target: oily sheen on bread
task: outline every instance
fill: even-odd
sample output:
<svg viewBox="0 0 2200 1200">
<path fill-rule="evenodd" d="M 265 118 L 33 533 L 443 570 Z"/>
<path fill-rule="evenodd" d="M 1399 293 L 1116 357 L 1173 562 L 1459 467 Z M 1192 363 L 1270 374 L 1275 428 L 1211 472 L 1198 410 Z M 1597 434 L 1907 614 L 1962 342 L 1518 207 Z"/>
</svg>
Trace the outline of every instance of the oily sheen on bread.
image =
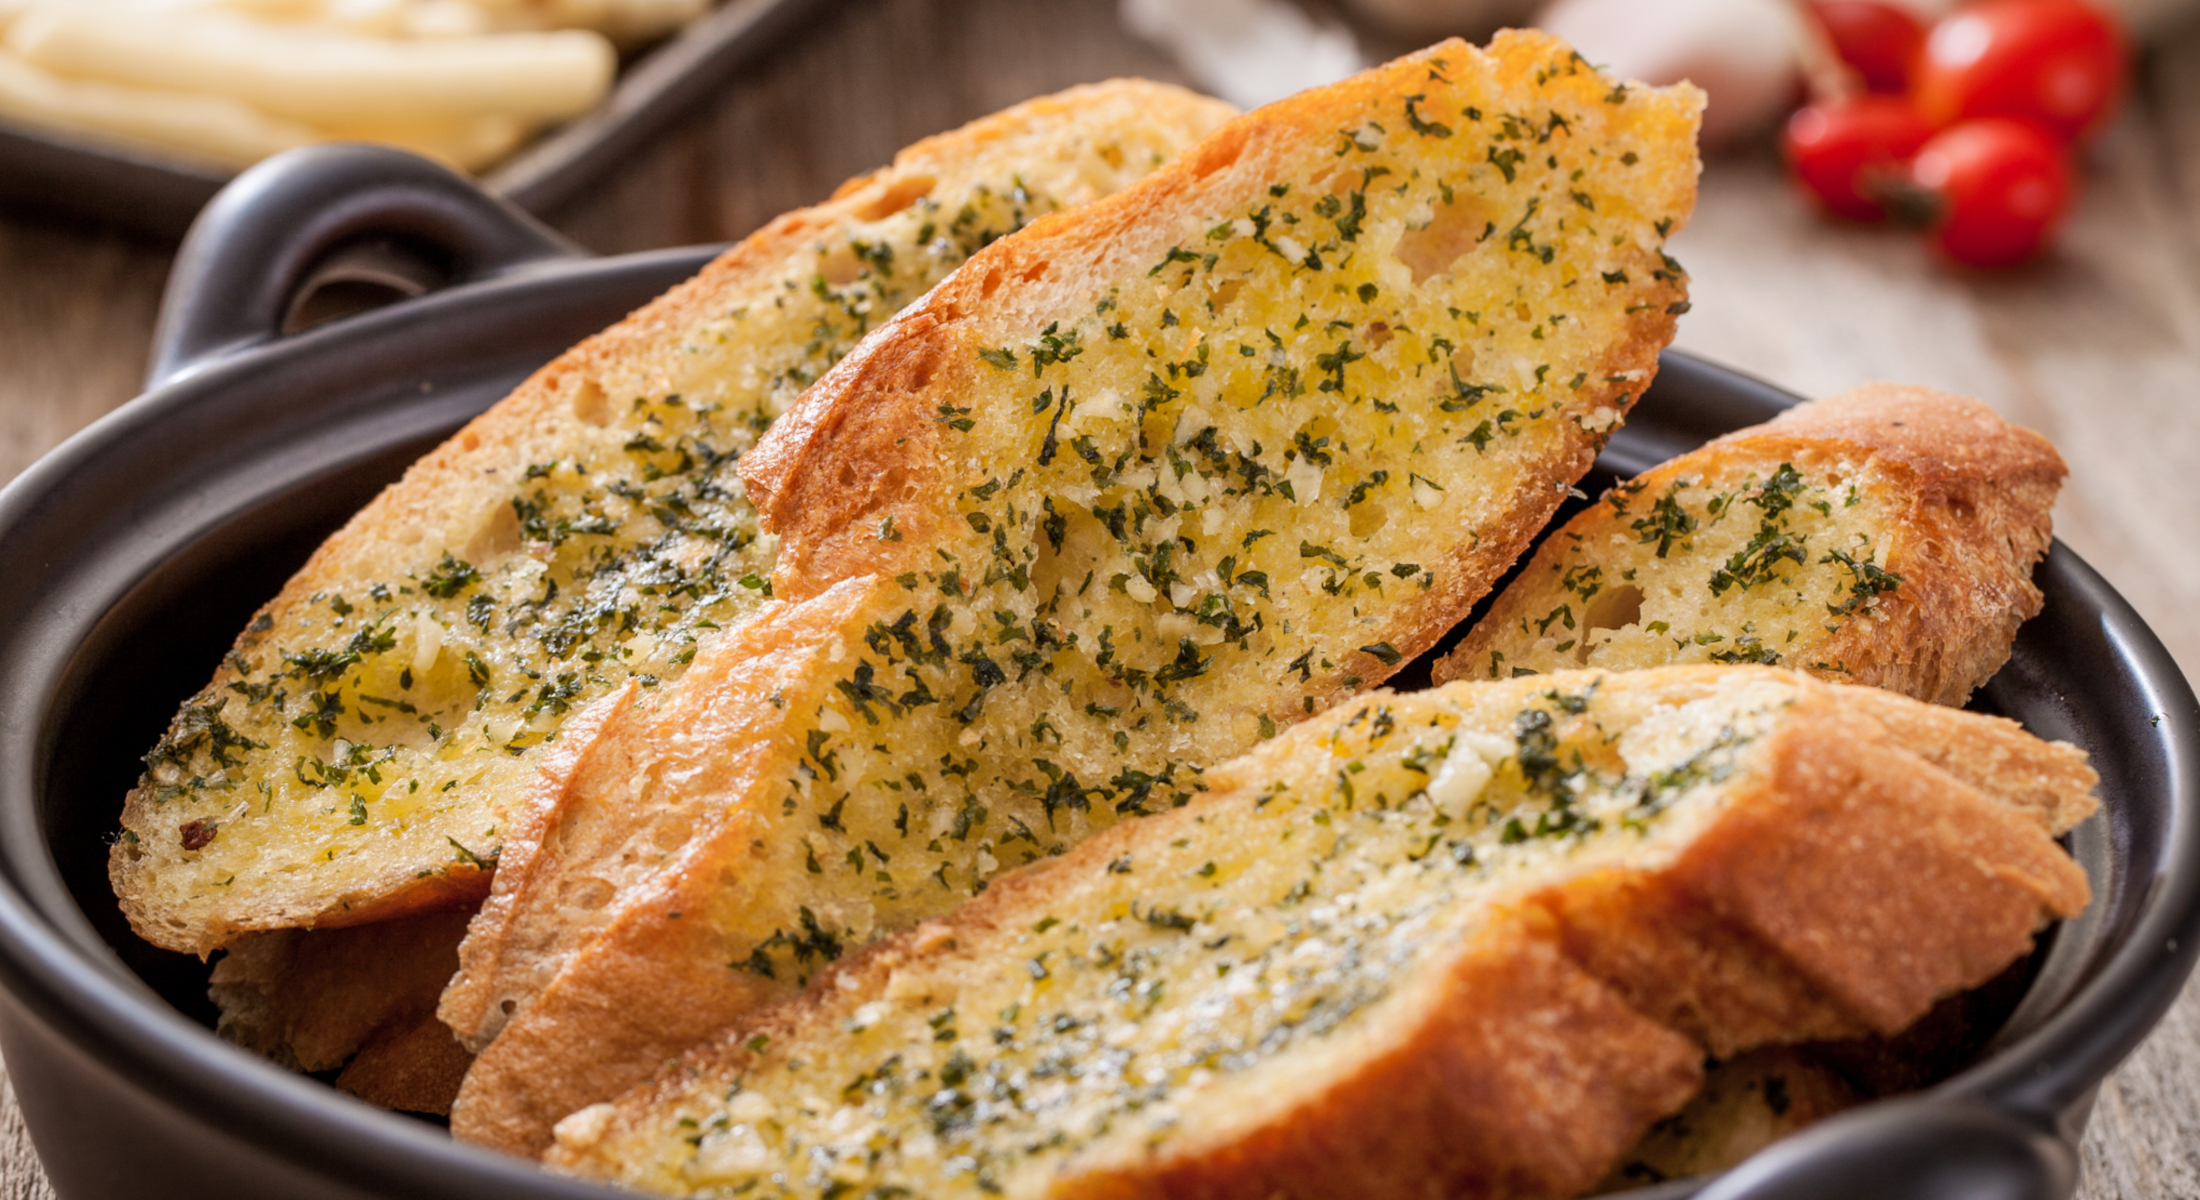
<svg viewBox="0 0 2200 1200">
<path fill-rule="evenodd" d="M 2051 538 L 2051 510 L 2066 469 L 2055 449 L 2040 435 L 2006 423 L 1978 401 L 1925 388 L 1874 383 L 1800 406 L 1765 424 L 1729 434 L 1620 485 L 1545 541 L 1530 565 L 1436 671 L 1438 680 L 1548 672 L 1588 666 L 1625 669 L 1671 662 L 1746 662 L 1788 666 L 1957 706 L 2005 662 L 2017 627 L 2042 605 L 2030 574 Z"/>
<path fill-rule="evenodd" d="M 1685 295 L 1663 247 L 1694 199 L 1696 92 L 1614 85 L 1550 37 L 1513 32 L 1483 51 L 1453 42 L 1247 115 L 1124 193 L 1001 239 L 844 360 L 745 459 L 743 477 L 782 548 L 773 588 L 790 603 L 712 647 L 676 689 L 613 700 L 561 749 L 558 767 L 519 821 L 442 1013 L 480 1052 L 452 1114 L 459 1136 L 537 1152 L 557 1117 L 639 1080 L 654 1065 L 871 939 L 967 900 L 998 870 L 1056 853 L 1122 817 L 1185 803 L 1211 764 L 1381 679 L 1459 619 L 1541 526 L 1649 379 Z"/>
<path fill-rule="evenodd" d="M 553 1165 L 653 1194 L 778 1197 L 861 1195 L 1108 1197 L 1570 1196 L 1597 1182 L 1652 1123 L 1690 1100 L 1707 1054 L 1902 1027 L 1942 996 L 1987 980 L 2028 949 L 2039 926 L 2085 906 L 2087 881 L 2024 794 L 2038 779 L 1950 775 L 1875 713 L 1920 703 L 1768 668 L 1683 666 L 1616 674 L 1577 672 L 1359 699 L 1209 773 L 1210 790 L 1180 810 L 1110 829 L 1064 856 L 1006 877 L 958 912 L 888 940 L 626 1095 L 561 1122 Z M 2083 755 L 1994 718 L 1936 709 L 1926 718 L 1983 761 L 2052 758 L 2067 812 L 2091 807 Z"/>
<path fill-rule="evenodd" d="M 126 804 L 110 875 L 135 930 L 157 945 L 204 955 L 252 931 L 364 923 L 479 898 L 515 807 L 567 715 L 630 681 L 652 688 L 675 679 L 711 631 L 744 621 L 766 596 L 777 541 L 759 531 L 734 465 L 770 421 L 860 338 L 988 243 L 1039 214 L 1114 192 L 1216 127 L 1232 110 L 1174 87 L 1125 80 L 1035 100 L 906 149 L 889 168 L 846 184 L 830 202 L 774 220 L 672 292 L 552 363 L 418 464 L 331 538 L 243 633 L 211 683 L 184 704 Z"/>
</svg>

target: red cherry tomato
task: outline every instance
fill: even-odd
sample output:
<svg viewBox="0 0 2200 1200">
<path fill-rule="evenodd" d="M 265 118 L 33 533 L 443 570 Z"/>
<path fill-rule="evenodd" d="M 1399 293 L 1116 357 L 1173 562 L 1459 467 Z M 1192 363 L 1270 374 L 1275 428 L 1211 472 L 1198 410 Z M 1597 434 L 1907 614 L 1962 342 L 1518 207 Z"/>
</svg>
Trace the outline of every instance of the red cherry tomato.
<svg viewBox="0 0 2200 1200">
<path fill-rule="evenodd" d="M 2121 98 L 2127 65 L 2124 35 L 2114 18 L 2085 0 L 1983 0 L 1952 13 L 1935 25 L 1926 38 L 1914 75 L 1914 95 L 1920 111 L 1937 126 L 1976 117 L 2003 116 L 2031 120 L 2065 141 L 2076 141 L 2098 127 Z"/>
<path fill-rule="evenodd" d="M 1879 0 L 1812 0 L 1808 8 L 1826 33 L 1837 55 L 1860 74 L 1868 90 L 1874 93 L 1901 94 L 1907 90 L 1914 61 L 1926 35 L 1922 22 L 1909 9 Z"/>
<path fill-rule="evenodd" d="M 1873 186 L 1874 174 L 1895 175 L 1929 138 L 1933 131 L 1906 101 L 1890 97 L 1866 96 L 1850 100 L 1807 105 L 1792 115 L 1785 128 L 1783 146 L 1796 177 L 1824 208 L 1837 215 L 1862 220 L 1878 219 L 1886 212 Z"/>
<path fill-rule="evenodd" d="M 1962 122 L 1934 136 L 1918 153 L 1911 167 L 1911 181 L 1935 200 L 1938 215 L 1931 234 L 1934 245 L 1951 260 L 1970 266 L 1991 267 L 2012 265 L 2032 255 L 2045 241 L 2069 205 L 2074 184 L 2064 148 L 2030 123 L 2004 117 Z"/>
</svg>

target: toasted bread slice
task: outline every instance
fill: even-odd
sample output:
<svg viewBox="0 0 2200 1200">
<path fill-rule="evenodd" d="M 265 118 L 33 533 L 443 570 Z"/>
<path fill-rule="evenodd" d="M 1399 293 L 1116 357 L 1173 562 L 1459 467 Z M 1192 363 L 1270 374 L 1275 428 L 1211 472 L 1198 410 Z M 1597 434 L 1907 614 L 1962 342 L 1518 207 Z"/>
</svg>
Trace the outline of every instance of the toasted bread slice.
<svg viewBox="0 0 2200 1200">
<path fill-rule="evenodd" d="M 2042 605 L 2030 572 L 2051 541 L 2051 509 L 2066 468 L 2044 437 L 2006 423 L 1978 401 L 1918 387 L 1872 384 L 1795 408 L 1768 423 L 1728 435 L 1620 485 L 1546 541 L 1528 567 L 1436 671 L 1438 680 L 1548 672 L 1588 666 L 1623 670 L 1674 662 L 1745 662 L 1787 666 L 1956 706 L 2006 661 L 2017 627 Z"/>
<path fill-rule="evenodd" d="M 637 1080 L 653 1065 L 855 946 L 967 899 L 998 869 L 1061 850 L 1123 815 L 1180 805 L 1199 785 L 1197 771 L 1384 677 L 1459 619 L 1542 525 L 1651 375 L 1683 297 L 1681 276 L 1659 248 L 1693 202 L 1697 93 L 1614 86 L 1551 38 L 1514 32 L 1482 51 L 1454 42 L 1250 114 L 1125 193 L 1002 239 L 841 363 L 744 462 L 744 477 L 783 547 L 774 589 L 800 603 L 728 641 L 707 676 L 604 722 L 571 746 L 579 770 L 551 783 L 521 822 L 442 1012 L 481 1052 L 452 1115 L 460 1137 L 539 1151 L 555 1118 Z"/>
<path fill-rule="evenodd" d="M 212 970 L 209 994 L 221 1011 L 218 1031 L 225 1039 L 296 1070 L 318 1072 L 342 1067 L 365 1042 L 433 1010 L 457 966 L 457 948 L 471 913 L 462 907 L 367 925 L 325 931 L 283 930 L 251 937 L 225 953 Z"/>
<path fill-rule="evenodd" d="M 406 1021 L 380 1027 L 366 1040 L 333 1082 L 338 1089 L 375 1106 L 395 1111 L 442 1116 L 449 1112 L 472 1060 L 471 1055 L 429 1008 L 415 1014 Z"/>
<path fill-rule="evenodd" d="M 1232 110 L 1174 87 L 1126 80 L 1033 101 L 906 149 L 889 169 L 847 183 L 829 203 L 783 216 L 629 319 L 560 357 L 414 467 L 329 540 L 251 624 L 210 684 L 184 705 L 126 804 L 110 874 L 135 930 L 157 945 L 204 955 L 252 930 L 364 923 L 479 898 L 514 807 L 567 714 L 630 681 L 653 687 L 678 676 L 707 632 L 746 620 L 769 590 L 776 540 L 760 532 L 733 465 L 771 420 L 861 337 L 989 242 L 1041 213 L 1114 192 L 1215 128 Z"/>
<path fill-rule="evenodd" d="M 1059 859 L 1006 877 L 960 911 L 891 939 L 636 1090 L 561 1122 L 552 1164 L 655 1194 L 903 1194 L 946 1197 L 1572 1195 L 1600 1180 L 1652 1122 L 1681 1108 L 1700 1084 L 1703 1056 L 1848 1033 L 1899 1030 L 1942 996 L 1989 978 L 2028 949 L 2039 926 L 2085 906 L 2087 879 L 2031 809 L 1939 770 L 1840 686 L 1765 668 L 1684 666 L 1618 674 L 1583 672 L 1363 698 L 1208 774 L 1211 791 L 1174 812 L 1111 829 Z M 1969 746 L 2033 741 L 2010 721 L 1950 713 Z"/>
</svg>

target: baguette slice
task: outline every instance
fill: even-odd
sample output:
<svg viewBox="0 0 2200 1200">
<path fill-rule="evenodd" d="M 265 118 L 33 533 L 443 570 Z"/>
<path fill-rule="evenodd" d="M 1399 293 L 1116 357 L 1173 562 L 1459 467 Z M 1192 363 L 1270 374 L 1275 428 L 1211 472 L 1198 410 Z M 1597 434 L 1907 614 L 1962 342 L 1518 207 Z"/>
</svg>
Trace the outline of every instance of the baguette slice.
<svg viewBox="0 0 2200 1200">
<path fill-rule="evenodd" d="M 1622 670 L 1673 662 L 1748 662 L 1787 666 L 1957 706 L 2006 661 L 2017 627 L 2041 608 L 2030 573 L 2051 542 L 2051 510 L 2066 467 L 2040 435 L 2006 423 L 1979 401 L 1919 387 L 1871 384 L 1790 410 L 1766 424 L 1735 432 L 1618 486 L 1548 540 L 1457 649 L 1436 667 L 1437 680 L 1542 673 L 1588 666 Z"/>
<path fill-rule="evenodd" d="M 633 679 L 648 687 L 676 678 L 708 631 L 745 621 L 766 594 L 777 541 L 760 534 L 734 463 L 789 401 L 873 328 L 981 247 L 1040 213 L 1115 191 L 1215 128 L 1232 110 L 1174 87 L 1124 80 L 1039 99 L 907 148 L 890 168 L 845 184 L 829 203 L 781 217 L 627 320 L 560 357 L 416 465 L 330 539 L 249 626 L 210 684 L 184 705 L 127 802 L 109 873 L 135 930 L 156 945 L 205 955 L 251 931 L 364 923 L 479 898 L 515 807 L 567 714 Z"/>
<path fill-rule="evenodd" d="M 222 1013 L 217 1029 L 222 1037 L 288 1068 L 319 1073 L 343 1067 L 366 1042 L 388 1039 L 424 1014 L 431 1014 L 456 967 L 456 948 L 470 914 L 458 908 L 334 930 L 285 930 L 257 936 L 224 954 L 212 970 L 209 993 Z"/>
<path fill-rule="evenodd" d="M 1681 666 L 1621 674 L 1581 672 L 1364 698 L 1209 773 L 1211 791 L 1175 812 L 1112 829 L 1059 859 L 1008 877 L 961 910 L 890 940 L 634 1091 L 561 1122 L 553 1165 L 661 1195 L 1128 1197 L 1569 1196 L 1597 1182 L 1651 1124 L 1690 1099 L 1707 1053 L 1904 1027 L 1940 997 L 1991 977 L 2028 949 L 2041 923 L 2082 910 L 2088 882 L 2033 809 L 1938 769 L 1846 687 L 1766 668 Z M 2004 719 L 1949 712 L 1958 741 L 1989 752 L 2035 740 Z M 2089 782 L 2079 751 L 2055 746 L 2066 778 Z"/>
<path fill-rule="evenodd" d="M 1512 32 L 1481 52 L 1456 41 L 1249 114 L 1128 191 L 997 242 L 820 380 L 744 463 L 745 479 L 783 547 L 774 590 L 797 603 L 728 641 L 678 689 L 594 722 L 515 827 L 497 886 L 470 934 L 442 1014 L 480 1053 L 452 1114 L 458 1135 L 532 1154 L 565 1112 L 612 1094 L 850 949 L 966 900 L 997 870 L 1059 851 L 1124 815 L 1181 805 L 1199 785 L 1197 771 L 1384 677 L 1456 622 L 1525 546 L 1651 376 L 1682 302 L 1682 277 L 1659 248 L 1694 200 L 1697 92 L 1616 87 L 1548 36 Z"/>
</svg>

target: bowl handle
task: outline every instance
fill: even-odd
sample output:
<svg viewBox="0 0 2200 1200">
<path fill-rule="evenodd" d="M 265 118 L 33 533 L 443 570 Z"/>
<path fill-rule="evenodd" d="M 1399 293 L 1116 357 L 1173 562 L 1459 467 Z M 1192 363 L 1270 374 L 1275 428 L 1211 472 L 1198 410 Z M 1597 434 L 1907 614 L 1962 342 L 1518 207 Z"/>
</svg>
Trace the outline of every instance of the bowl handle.
<svg viewBox="0 0 2200 1200">
<path fill-rule="evenodd" d="M 1970 1200 L 2067 1200 L 2076 1191 L 2076 1153 L 2068 1143 L 2005 1111 L 1965 1099 L 1920 1096 L 1871 1105 L 1826 1120 L 1776 1144 L 1717 1179 L 1697 1194 L 1695 1200 L 1924 1200 L 1960 1196 Z"/>
<path fill-rule="evenodd" d="M 330 263 L 350 263 L 342 278 L 371 280 L 401 294 L 418 294 L 442 286 L 479 281 L 537 262 L 581 256 L 586 253 L 522 211 L 477 189 L 469 180 L 427 159 L 385 147 L 333 143 L 286 152 L 249 169 L 222 191 L 197 219 L 179 251 L 166 287 L 151 353 L 147 390 L 166 384 L 230 354 L 280 338 L 297 304 L 330 278 Z"/>
</svg>

